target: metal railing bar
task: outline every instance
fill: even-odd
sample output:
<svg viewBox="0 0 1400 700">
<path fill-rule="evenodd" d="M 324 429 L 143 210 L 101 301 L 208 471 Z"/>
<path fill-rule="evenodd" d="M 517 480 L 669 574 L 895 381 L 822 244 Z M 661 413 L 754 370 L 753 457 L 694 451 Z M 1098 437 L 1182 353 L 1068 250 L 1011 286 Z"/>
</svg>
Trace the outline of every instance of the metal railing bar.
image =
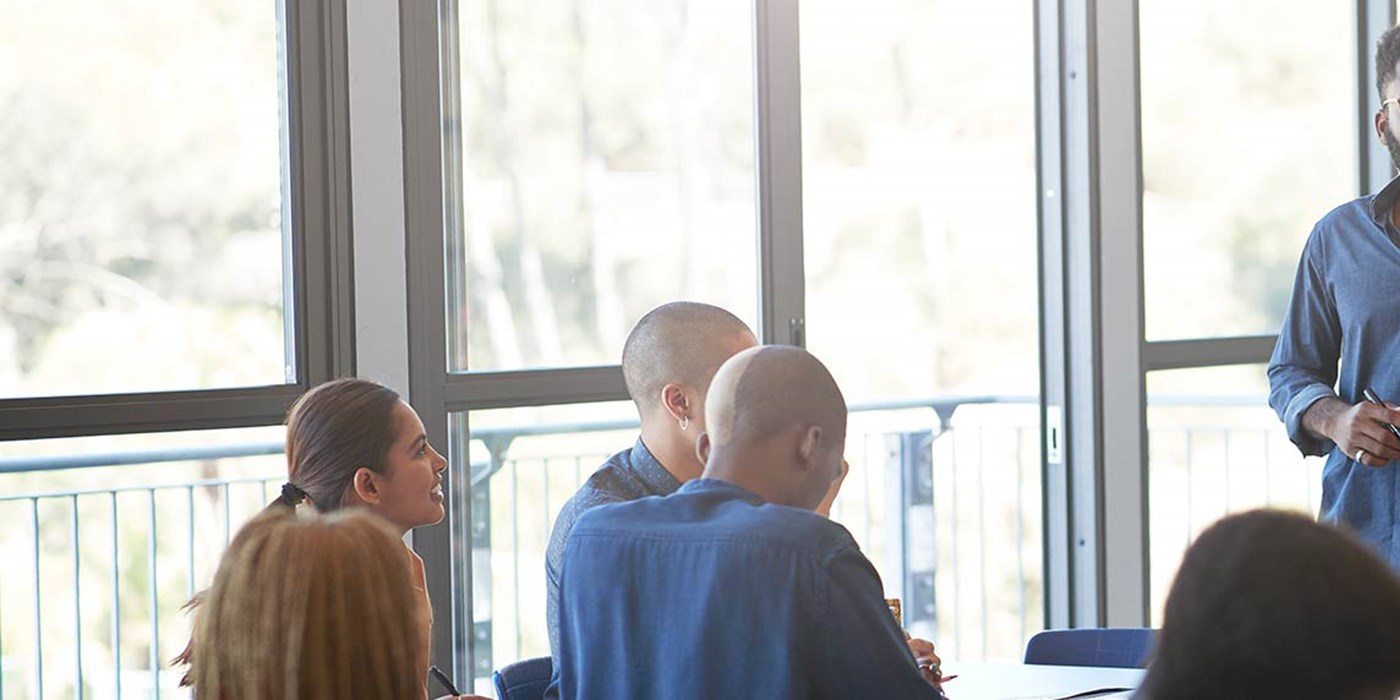
<svg viewBox="0 0 1400 700">
<path fill-rule="evenodd" d="M 240 478 L 236 479 L 210 479 L 161 485 L 153 485 L 60 491 L 55 491 L 13 495 L 0 497 L 0 503 L 11 501 L 34 499 L 65 498 L 75 495 L 82 496 L 115 493 L 125 493 L 170 490 L 197 487 L 224 486 L 266 481 L 262 478 Z"/>
<path fill-rule="evenodd" d="M 113 667 L 116 699 L 120 700 L 122 694 L 121 687 L 121 643 L 120 582 L 119 537 L 118 500 L 116 492 L 110 492 L 111 517 L 112 573 L 112 639 Z"/>
<path fill-rule="evenodd" d="M 74 604 L 75 660 L 76 696 L 80 700 L 84 697 L 84 676 L 82 658 L 81 576 L 80 537 L 78 504 L 78 497 L 75 493 L 71 498 L 71 530 L 73 545 Z"/>
<path fill-rule="evenodd" d="M 1226 513 L 1232 512 L 1232 461 L 1230 457 L 1230 429 L 1222 429 L 1224 455 L 1225 509 Z"/>
<path fill-rule="evenodd" d="M 961 641 L 962 626 L 959 614 L 961 610 L 961 571 L 959 563 L 959 522 L 958 505 L 959 501 L 958 486 L 960 480 L 958 476 L 957 432 L 950 427 L 944 432 L 949 434 L 950 448 L 952 456 L 952 489 L 951 512 L 952 561 L 954 646 L 957 654 L 962 655 L 964 651 Z"/>
<path fill-rule="evenodd" d="M 979 424 L 976 431 L 977 437 L 977 478 L 978 528 L 977 539 L 979 551 L 978 564 L 978 574 L 981 600 L 982 658 L 986 659 L 988 648 L 988 632 L 989 604 L 987 592 L 986 561 L 988 553 L 986 545 L 986 498 L 985 481 L 986 459 L 986 443 L 984 426 Z"/>
<path fill-rule="evenodd" d="M 541 490 L 541 494 L 543 522 L 544 527 L 542 531 L 545 537 L 546 547 L 552 532 L 551 527 L 551 514 L 553 509 L 551 508 L 549 498 L 550 491 L 549 486 L 549 476 L 551 459 L 546 457 L 543 461 L 541 472 L 543 481 L 543 487 Z"/>
<path fill-rule="evenodd" d="M 512 508 L 511 516 L 512 568 L 512 575 L 513 589 L 512 598 L 514 609 L 515 654 L 514 658 L 520 658 L 523 644 L 523 636 L 520 627 L 521 614 L 520 593 L 520 567 L 519 508 Z M 519 503 L 518 476 L 520 466 L 518 461 L 511 464 L 511 503 Z"/>
<path fill-rule="evenodd" d="M 149 516 L 149 545 L 148 549 L 149 559 L 149 597 L 151 621 L 151 638 L 149 660 L 155 699 L 160 700 L 159 610 L 157 580 L 157 526 L 155 488 L 148 490 Z"/>
<path fill-rule="evenodd" d="M 36 697 L 40 700 L 44 697 L 43 668 L 43 647 L 41 577 L 40 542 L 40 528 L 37 498 L 30 498 L 32 527 L 34 574 L 33 583 L 34 619 L 35 633 Z"/>
<path fill-rule="evenodd" d="M 1189 547 L 1193 539 L 1194 525 L 1193 493 L 1194 487 L 1193 481 L 1194 465 L 1194 430 L 1188 428 L 1185 433 L 1186 501 L 1186 514 L 1185 523 L 1186 527 L 1185 538 L 1185 546 Z"/>
<path fill-rule="evenodd" d="M 194 486 L 186 486 L 187 521 L 187 598 L 193 598 L 195 591 L 195 518 Z"/>
<path fill-rule="evenodd" d="M 232 530 L 231 507 L 231 491 L 229 482 L 223 482 L 221 491 L 222 499 L 224 543 L 226 548 L 231 540 Z"/>
<path fill-rule="evenodd" d="M 1270 448 L 1268 437 L 1269 431 L 1261 429 L 1259 432 L 1263 443 L 1264 484 L 1265 500 L 1266 507 L 1273 505 L 1272 482 L 1272 451 Z"/>
<path fill-rule="evenodd" d="M 34 471 L 49 471 L 101 467 L 135 465 L 272 455 L 282 453 L 284 446 L 281 442 L 257 442 L 156 449 L 126 450 L 61 455 L 0 458 L 0 473 L 12 473 Z"/>
<path fill-rule="evenodd" d="M 79 454 L 0 458 L 0 473 L 56 470 L 260 456 L 279 454 L 285 449 L 282 442 L 264 442 L 157 449 L 112 451 Z M 966 395 L 855 403 L 848 405 L 851 413 L 890 411 L 928 408 L 947 415 L 964 405 L 1013 405 L 1038 404 L 1039 398 L 1032 395 Z M 471 430 L 472 439 L 489 439 L 503 437 L 523 437 L 569 433 L 600 432 L 638 428 L 637 419 L 614 420 L 480 428 Z M 1148 403 L 1153 406 L 1256 407 L 1265 405 L 1262 397 L 1245 395 L 1229 396 L 1211 396 L 1162 394 L 1148 396 Z"/>
<path fill-rule="evenodd" d="M 1017 590 L 1020 639 L 1026 639 L 1027 627 L 1027 603 L 1025 590 L 1026 586 L 1024 552 L 1024 541 L 1025 537 L 1024 518 L 1025 505 L 1022 500 L 1024 491 L 1024 460 L 1022 459 L 1025 440 L 1025 430 L 1017 428 L 1015 446 L 1016 454 L 1016 516 L 1015 520 L 1017 573 Z"/>
</svg>

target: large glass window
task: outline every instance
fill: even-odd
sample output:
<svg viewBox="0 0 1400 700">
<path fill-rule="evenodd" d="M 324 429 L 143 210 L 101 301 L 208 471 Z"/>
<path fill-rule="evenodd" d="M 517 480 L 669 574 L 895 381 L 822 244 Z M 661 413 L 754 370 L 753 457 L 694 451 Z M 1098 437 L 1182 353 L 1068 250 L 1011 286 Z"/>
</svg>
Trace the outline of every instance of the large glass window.
<svg viewBox="0 0 1400 700">
<path fill-rule="evenodd" d="M 1040 484 L 1037 419 L 1038 369 L 1033 6 L 1012 0 L 976 3 L 928 0 L 878 0 L 853 13 L 849 2 L 814 0 L 801 5 L 803 208 L 808 347 L 829 366 L 864 422 L 895 406 L 923 405 L 922 422 L 908 431 L 877 424 L 862 431 L 879 439 L 861 471 L 852 455 L 853 479 L 883 478 L 889 467 L 885 441 L 907 432 L 905 466 L 931 482 L 902 504 L 928 541 L 893 542 L 906 571 L 927 572 L 936 581 L 927 599 L 934 607 L 915 630 L 935 638 L 943 654 L 959 658 L 1019 658 L 1027 633 L 1041 627 Z M 884 584 L 908 598 L 923 596 L 918 580 L 893 569 L 882 563 Z M 882 535 L 861 543 L 878 563 L 889 560 Z M 849 526 L 859 536 L 870 516 L 854 499 Z M 871 495 L 877 504 L 899 492 L 896 480 Z M 987 556 L 992 552 L 1019 552 L 1015 557 Z"/>
<path fill-rule="evenodd" d="M 1163 603 L 1184 552 L 1197 535 L 1220 517 L 1238 511 L 1267 506 L 1292 509 L 1315 515 L 1320 505 L 1322 458 L 1303 458 L 1266 402 L 1268 387 L 1263 365 L 1152 372 L 1147 376 L 1149 449 L 1151 610 L 1154 624 L 1160 624 Z"/>
<path fill-rule="evenodd" d="M 630 401 L 478 411 L 453 415 L 451 451 L 455 460 L 467 455 L 471 482 L 473 620 L 476 651 L 474 675 L 478 692 L 491 693 L 491 671 L 518 659 L 548 655 L 545 554 L 558 512 L 592 473 L 612 454 L 631 447 L 638 438 L 637 413 Z"/>
<path fill-rule="evenodd" d="M 5 698 L 78 697 L 80 681 L 84 697 L 153 697 L 158 693 L 176 697 L 182 670 L 168 664 L 189 639 L 190 619 L 181 609 L 194 593 L 210 585 L 219 557 L 232 534 L 275 495 L 286 473 L 282 450 L 283 428 L 263 428 L 71 438 L 0 443 L 0 682 Z"/>
<path fill-rule="evenodd" d="M 277 3 L 213 0 L 172 4 L 152 1 L 52 3 L 0 0 L 0 92 L 0 398 L 274 385 L 289 381 L 284 283 L 283 109 Z"/>
<path fill-rule="evenodd" d="M 1141 0 L 1140 37 L 1146 333 L 1149 340 L 1276 333 L 1284 313 L 1302 245 L 1316 220 L 1357 194 L 1354 5 L 1314 2 L 1280 4 L 1265 0 Z M 1266 29 L 1258 20 L 1269 17 Z"/>
<path fill-rule="evenodd" d="M 463 239 L 450 247 L 454 293 L 449 293 L 449 366 L 453 371 L 615 364 L 628 329 L 647 309 L 683 297 L 726 307 L 753 325 L 757 317 L 751 3 L 734 0 L 610 0 L 547 4 L 490 0 L 459 2 L 461 171 L 460 190 L 447 193 L 461 200 Z"/>
</svg>

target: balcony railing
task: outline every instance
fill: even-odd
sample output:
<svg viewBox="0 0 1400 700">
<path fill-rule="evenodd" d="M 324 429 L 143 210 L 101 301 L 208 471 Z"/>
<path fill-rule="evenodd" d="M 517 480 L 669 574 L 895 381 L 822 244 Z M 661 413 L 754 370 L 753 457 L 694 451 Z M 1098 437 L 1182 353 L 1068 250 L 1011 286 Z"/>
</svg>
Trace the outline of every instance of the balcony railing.
<svg viewBox="0 0 1400 700">
<path fill-rule="evenodd" d="M 177 670 L 167 664 L 188 639 L 188 621 L 179 608 L 209 579 L 232 532 L 271 499 L 284 477 L 279 463 L 266 460 L 250 478 L 218 475 L 227 460 L 279 454 L 281 443 L 0 459 L 0 474 L 126 465 L 196 463 L 216 478 L 0 495 L 0 698 L 178 697 Z M 955 397 L 853 406 L 847 454 L 852 467 L 832 516 L 850 530 L 880 571 L 889 595 L 903 598 L 907 625 L 914 634 L 935 639 L 945 657 L 1018 658 L 1026 637 L 1042 627 L 1042 504 L 1038 412 L 1034 397 Z M 453 450 L 480 456 L 471 466 L 474 611 L 478 681 L 509 660 L 548 653 L 544 622 L 544 552 L 557 510 L 608 452 L 576 448 L 581 435 L 620 450 L 635 438 L 636 422 L 620 421 L 473 430 L 471 446 L 453 445 Z M 1167 416 L 1152 431 L 1153 499 L 1170 498 L 1152 514 L 1154 589 L 1159 561 L 1167 576 L 1193 533 L 1227 510 L 1271 502 L 1314 508 L 1316 469 L 1301 469 L 1276 428 L 1255 415 L 1262 401 L 1188 398 L 1154 399 L 1152 408 L 1245 411 L 1256 420 L 1225 429 L 1217 419 L 1205 427 Z M 1245 450 L 1264 456 L 1247 465 L 1240 464 Z"/>
</svg>

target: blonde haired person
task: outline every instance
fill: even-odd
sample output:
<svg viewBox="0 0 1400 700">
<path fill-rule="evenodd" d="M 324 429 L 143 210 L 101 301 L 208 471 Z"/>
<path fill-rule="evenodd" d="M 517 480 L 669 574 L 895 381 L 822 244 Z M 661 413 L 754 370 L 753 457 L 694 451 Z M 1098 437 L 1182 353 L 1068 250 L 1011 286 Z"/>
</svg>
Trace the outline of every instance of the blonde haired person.
<svg viewBox="0 0 1400 700">
<path fill-rule="evenodd" d="M 213 582 L 196 611 L 192 643 L 198 649 L 188 673 L 197 700 L 241 700 L 381 698 L 403 699 L 423 696 L 421 630 L 409 611 L 416 605 L 408 566 L 386 566 L 385 562 L 402 561 L 405 549 L 385 523 L 367 512 L 350 511 L 328 515 L 272 508 L 241 528 L 221 560 Z"/>
</svg>

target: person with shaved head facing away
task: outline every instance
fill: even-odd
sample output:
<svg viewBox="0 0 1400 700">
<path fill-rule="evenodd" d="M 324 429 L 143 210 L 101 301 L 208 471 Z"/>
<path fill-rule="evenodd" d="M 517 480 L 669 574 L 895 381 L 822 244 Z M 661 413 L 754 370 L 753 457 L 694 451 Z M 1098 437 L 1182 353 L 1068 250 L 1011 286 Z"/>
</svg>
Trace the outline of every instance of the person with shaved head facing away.
<svg viewBox="0 0 1400 700">
<path fill-rule="evenodd" d="M 808 352 L 795 347 L 765 346 L 743 350 L 724 363 L 710 385 L 706 401 L 707 432 L 698 439 L 698 452 L 706 460 L 703 474 L 671 495 L 597 507 L 580 516 L 566 544 L 562 569 L 559 648 L 555 689 L 562 698 L 938 698 L 936 659 L 929 643 L 918 661 L 886 605 L 879 577 L 845 528 L 813 512 L 842 473 L 847 411 L 841 392 L 825 367 Z"/>
<path fill-rule="evenodd" d="M 674 493 L 682 483 L 698 478 L 704 466 L 696 451 L 696 439 L 705 429 L 705 396 L 713 376 L 723 362 L 739 351 L 756 345 L 756 337 L 744 322 L 726 310 L 707 304 L 681 301 L 664 304 L 642 316 L 624 343 L 622 366 L 627 388 L 640 416 L 641 434 L 633 446 L 610 457 L 563 507 L 556 519 L 546 555 L 548 635 L 553 656 L 558 653 L 558 612 L 560 571 L 565 543 L 578 517 L 594 506 Z"/>
</svg>

